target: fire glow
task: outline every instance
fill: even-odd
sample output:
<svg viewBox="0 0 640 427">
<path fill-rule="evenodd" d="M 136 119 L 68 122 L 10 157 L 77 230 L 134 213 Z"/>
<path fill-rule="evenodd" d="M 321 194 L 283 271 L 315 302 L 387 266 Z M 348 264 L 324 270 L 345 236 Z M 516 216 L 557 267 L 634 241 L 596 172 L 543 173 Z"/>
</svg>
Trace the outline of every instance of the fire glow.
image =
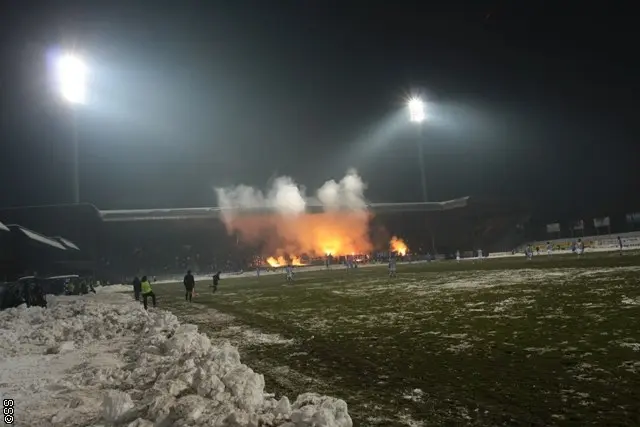
<svg viewBox="0 0 640 427">
<path fill-rule="evenodd" d="M 293 256 L 288 260 L 283 256 L 276 257 L 278 258 L 273 257 L 269 257 L 265 260 L 267 264 L 272 267 L 279 267 L 289 265 L 297 266 L 301 266 L 305 265 L 299 257 Z"/>
<path fill-rule="evenodd" d="M 405 242 L 401 239 L 396 236 L 391 237 L 390 245 L 391 251 L 398 253 L 400 256 L 404 256 L 408 253 L 408 248 Z"/>
<path fill-rule="evenodd" d="M 338 256 L 369 253 L 373 248 L 369 238 L 369 223 L 372 215 L 367 211 L 367 203 L 364 197 L 365 184 L 355 170 L 351 169 L 340 181 L 328 180 L 316 191 L 315 202 L 322 205 L 324 213 L 307 213 L 307 204 L 306 189 L 295 182 L 292 178 L 284 176 L 274 179 L 266 192 L 244 185 L 225 188 L 216 188 L 219 204 L 224 208 L 223 219 L 229 233 L 236 234 L 237 239 L 259 248 L 261 253 L 269 256 L 267 263 L 274 266 L 301 263 L 299 257 L 305 255 L 311 257 Z M 238 212 L 256 208 L 266 208 L 272 211 L 273 215 L 237 215 Z"/>
<path fill-rule="evenodd" d="M 369 239 L 368 231 L 370 215 L 366 212 L 331 212 L 327 213 L 310 214 L 306 213 L 293 216 L 266 215 L 260 216 L 244 216 L 234 218 L 227 223 L 230 228 L 238 231 L 240 240 L 247 243 L 260 243 L 262 252 L 271 256 L 265 261 L 271 266 L 296 265 L 302 265 L 300 257 L 306 255 L 311 257 L 340 256 L 368 253 L 373 247 Z"/>
</svg>

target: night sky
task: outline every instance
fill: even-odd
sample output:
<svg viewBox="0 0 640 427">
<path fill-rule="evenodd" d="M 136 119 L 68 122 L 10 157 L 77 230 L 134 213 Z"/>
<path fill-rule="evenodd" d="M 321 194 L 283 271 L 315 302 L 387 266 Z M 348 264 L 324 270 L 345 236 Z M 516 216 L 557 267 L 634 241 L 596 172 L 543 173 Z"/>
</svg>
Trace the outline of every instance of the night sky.
<svg viewBox="0 0 640 427">
<path fill-rule="evenodd" d="M 262 187 L 272 177 L 285 173 L 312 190 L 330 178 L 339 178 L 354 165 L 369 184 L 368 199 L 379 202 L 419 201 L 421 196 L 416 148 L 418 132 L 408 119 L 405 103 L 409 95 L 419 93 L 430 103 L 423 138 L 430 200 L 440 200 L 469 195 L 530 200 L 538 215 L 561 219 L 566 216 L 631 212 L 640 208 L 637 138 L 639 134 L 637 28 L 632 9 L 623 10 L 605 2 L 505 1 L 470 1 L 466 2 L 258 0 L 194 1 L 39 1 L 8 1 L 1 15 L 0 207 L 60 203 L 71 201 L 71 108 L 60 101 L 50 82 L 47 60 L 57 48 L 75 47 L 91 68 L 88 105 L 76 108 L 81 158 L 81 199 L 102 209 L 207 206 L 217 204 L 212 187 L 243 183 Z"/>
</svg>

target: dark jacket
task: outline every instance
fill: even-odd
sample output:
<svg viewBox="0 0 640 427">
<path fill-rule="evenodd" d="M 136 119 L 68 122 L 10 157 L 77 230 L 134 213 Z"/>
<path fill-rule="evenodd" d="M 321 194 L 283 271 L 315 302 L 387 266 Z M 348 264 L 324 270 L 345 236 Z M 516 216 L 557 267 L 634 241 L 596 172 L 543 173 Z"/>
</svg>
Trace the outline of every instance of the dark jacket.
<svg viewBox="0 0 640 427">
<path fill-rule="evenodd" d="M 185 275 L 183 283 L 184 283 L 185 288 L 189 289 L 193 289 L 195 286 L 195 280 L 192 274 L 189 274 Z"/>
<path fill-rule="evenodd" d="M 136 291 L 140 292 L 141 290 L 141 282 L 139 278 L 137 277 L 136 276 L 133 280 L 133 285 L 134 291 Z"/>
</svg>

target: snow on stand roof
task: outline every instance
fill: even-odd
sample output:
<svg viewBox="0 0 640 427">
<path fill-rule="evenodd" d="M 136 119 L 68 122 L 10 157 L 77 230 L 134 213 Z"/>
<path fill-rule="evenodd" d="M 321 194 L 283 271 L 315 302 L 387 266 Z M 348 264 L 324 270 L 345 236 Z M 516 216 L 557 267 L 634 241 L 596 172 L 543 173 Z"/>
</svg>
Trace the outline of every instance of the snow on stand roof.
<svg viewBox="0 0 640 427">
<path fill-rule="evenodd" d="M 1 222 L 0 223 L 0 231 L 5 231 L 10 232 L 10 229 L 7 227 Z"/>
<path fill-rule="evenodd" d="M 30 239 L 49 246 L 66 251 L 66 247 L 61 243 L 52 238 L 47 237 L 43 235 L 28 229 L 18 225 L 9 225 L 10 230 L 16 230 L 20 232 Z"/>
<path fill-rule="evenodd" d="M 79 251 L 80 249 L 77 245 L 69 240 L 59 236 L 56 236 L 55 239 L 60 242 L 67 248 L 73 249 Z"/>
<path fill-rule="evenodd" d="M 100 215 L 103 221 L 132 221 L 155 220 L 186 219 L 220 217 L 225 213 L 233 212 L 237 214 L 252 215 L 277 213 L 273 207 L 257 207 L 253 208 L 241 207 L 198 207 L 196 208 L 164 208 L 120 210 L 100 210 Z M 370 211 L 376 213 L 411 212 L 425 212 L 444 211 L 466 207 L 469 202 L 469 196 L 440 202 L 412 202 L 390 203 L 367 203 L 365 208 Z M 318 213 L 325 212 L 325 207 L 318 201 L 307 199 L 306 208 L 306 213 Z"/>
</svg>

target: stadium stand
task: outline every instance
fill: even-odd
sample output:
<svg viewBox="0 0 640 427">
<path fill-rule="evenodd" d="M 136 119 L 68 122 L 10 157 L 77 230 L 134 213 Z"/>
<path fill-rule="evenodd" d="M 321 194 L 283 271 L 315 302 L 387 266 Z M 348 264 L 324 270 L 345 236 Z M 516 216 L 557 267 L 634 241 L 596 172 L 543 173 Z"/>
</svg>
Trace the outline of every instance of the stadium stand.
<svg viewBox="0 0 640 427">
<path fill-rule="evenodd" d="M 457 250 L 464 252 L 480 249 L 485 253 L 496 251 L 510 251 L 524 242 L 523 226 L 530 217 L 527 207 L 522 203 L 506 200 L 485 199 L 470 197 L 465 205 L 455 209 L 422 213 L 415 212 L 407 213 L 378 215 L 375 220 L 378 225 L 394 231 L 406 239 L 411 251 L 426 252 L 433 252 L 434 242 L 437 253 L 451 256 Z"/>
<path fill-rule="evenodd" d="M 66 237 L 53 239 L 65 248 L 65 256 L 57 261 L 57 271 L 61 274 L 80 274 L 82 270 L 111 281 L 123 280 L 136 274 L 163 275 L 183 274 L 187 268 L 202 272 L 236 271 L 251 265 L 260 251 L 260 247 L 248 247 L 235 237 L 228 234 L 216 208 L 180 209 L 176 210 L 100 211 L 90 204 L 46 206 L 0 210 L 0 216 L 3 220 L 22 225 L 49 235 L 62 235 Z M 526 209 L 511 202 L 480 199 L 466 197 L 449 201 L 425 204 L 372 204 L 371 208 L 375 213 L 372 225 L 373 241 L 381 250 L 387 247 L 390 236 L 387 232 L 375 237 L 376 230 L 390 230 L 408 242 L 411 252 L 424 254 L 431 253 L 452 255 L 456 250 L 469 251 L 481 248 L 484 252 L 510 250 L 523 242 L 518 226 L 527 218 Z"/>
</svg>

